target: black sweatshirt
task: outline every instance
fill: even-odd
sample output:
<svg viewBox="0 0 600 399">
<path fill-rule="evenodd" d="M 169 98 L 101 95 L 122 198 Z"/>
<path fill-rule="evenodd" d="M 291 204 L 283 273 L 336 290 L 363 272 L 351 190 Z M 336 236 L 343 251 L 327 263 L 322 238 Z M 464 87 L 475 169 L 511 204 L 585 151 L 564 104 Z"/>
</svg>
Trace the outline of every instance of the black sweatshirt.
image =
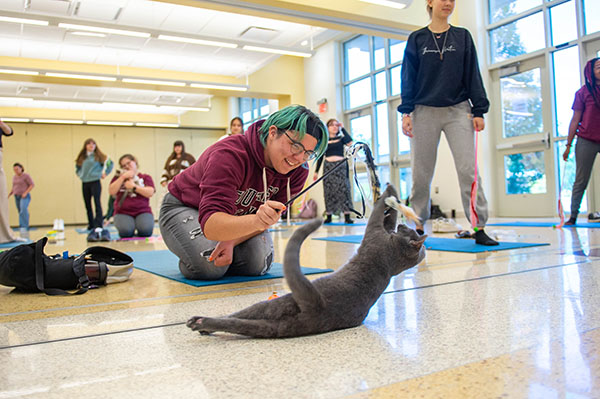
<svg viewBox="0 0 600 399">
<path fill-rule="evenodd" d="M 470 99 L 472 107 L 472 112 L 475 117 L 482 117 L 488 110 L 489 104 L 480 74 L 475 46 L 468 29 L 451 26 L 447 32 L 441 34 L 440 39 L 435 39 L 427 26 L 410 34 L 406 47 L 401 72 L 401 92 L 402 102 L 397 111 L 403 113 L 409 113 L 413 111 L 416 104 L 437 107 L 445 107 L 454 105 Z M 443 47 L 443 60 L 440 60 L 440 51 Z M 446 42 L 444 47 L 444 38 Z"/>
</svg>

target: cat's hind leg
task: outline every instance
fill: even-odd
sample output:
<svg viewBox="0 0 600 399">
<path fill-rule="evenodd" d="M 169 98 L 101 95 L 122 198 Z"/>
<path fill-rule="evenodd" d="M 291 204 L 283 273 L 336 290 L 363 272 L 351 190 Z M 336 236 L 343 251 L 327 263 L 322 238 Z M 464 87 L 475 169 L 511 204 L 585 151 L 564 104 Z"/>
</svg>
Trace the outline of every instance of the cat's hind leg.
<svg viewBox="0 0 600 399">
<path fill-rule="evenodd" d="M 278 331 L 279 321 L 269 320 L 256 320 L 240 319 L 231 317 L 219 318 L 212 318 L 195 316 L 189 320 L 186 325 L 193 330 L 201 333 L 210 333 L 219 331 L 226 332 L 248 336 L 262 338 L 273 338 L 278 337 Z"/>
</svg>

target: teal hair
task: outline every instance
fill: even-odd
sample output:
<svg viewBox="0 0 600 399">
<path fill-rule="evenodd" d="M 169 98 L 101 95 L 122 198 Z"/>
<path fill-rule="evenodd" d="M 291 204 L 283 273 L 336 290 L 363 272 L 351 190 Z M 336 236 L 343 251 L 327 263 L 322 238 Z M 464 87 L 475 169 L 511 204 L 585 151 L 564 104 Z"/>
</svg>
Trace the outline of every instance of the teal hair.
<svg viewBox="0 0 600 399">
<path fill-rule="evenodd" d="M 298 139 L 302 140 L 307 133 L 317 140 L 317 144 L 314 151 L 317 153 L 316 160 L 327 150 L 329 136 L 323 122 L 311 111 L 305 107 L 300 105 L 290 105 L 270 115 L 259 130 L 261 143 L 265 146 L 269 131 L 270 126 L 275 126 L 279 129 L 292 131 L 298 133 Z M 283 134 L 278 132 L 278 135 Z"/>
</svg>

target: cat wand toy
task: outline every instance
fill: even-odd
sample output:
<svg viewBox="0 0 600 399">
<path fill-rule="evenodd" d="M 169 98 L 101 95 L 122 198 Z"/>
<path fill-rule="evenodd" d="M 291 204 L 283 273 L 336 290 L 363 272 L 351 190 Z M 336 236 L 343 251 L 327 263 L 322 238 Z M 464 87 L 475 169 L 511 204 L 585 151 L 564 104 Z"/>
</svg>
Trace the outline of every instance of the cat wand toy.
<svg viewBox="0 0 600 399">
<path fill-rule="evenodd" d="M 379 195 L 379 182 L 376 174 L 374 170 L 374 163 L 368 147 L 365 143 L 358 142 L 347 150 L 346 156 L 344 158 L 345 162 L 341 162 L 307 187 L 305 188 L 289 200 L 284 205 L 287 207 L 297 199 L 325 178 L 339 167 L 346 164 L 351 158 L 356 158 L 360 149 L 364 150 L 367 157 L 367 162 L 373 179 L 376 180 L 375 185 L 376 185 L 375 190 L 377 198 Z M 420 218 L 416 214 L 410 207 L 406 206 L 393 197 L 388 197 L 385 201 L 386 205 L 399 211 L 408 219 L 416 222 L 420 222 Z"/>
</svg>

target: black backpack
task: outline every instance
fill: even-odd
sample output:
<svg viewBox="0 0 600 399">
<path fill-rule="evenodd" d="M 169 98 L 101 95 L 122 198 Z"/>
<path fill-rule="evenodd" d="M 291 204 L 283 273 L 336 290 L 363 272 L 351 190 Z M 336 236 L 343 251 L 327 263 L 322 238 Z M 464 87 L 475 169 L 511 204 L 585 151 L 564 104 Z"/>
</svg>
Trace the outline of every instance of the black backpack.
<svg viewBox="0 0 600 399">
<path fill-rule="evenodd" d="M 0 254 L 0 284 L 13 287 L 26 292 L 43 292 L 49 295 L 79 295 L 98 285 L 106 284 L 108 273 L 108 264 L 133 265 L 133 259 L 122 252 L 103 247 L 91 247 L 87 249 L 80 255 L 64 259 L 61 255 L 48 256 L 44 254 L 44 247 L 48 239 L 44 237 L 35 243 L 20 245 Z M 70 293 L 66 290 L 77 290 Z"/>
</svg>

